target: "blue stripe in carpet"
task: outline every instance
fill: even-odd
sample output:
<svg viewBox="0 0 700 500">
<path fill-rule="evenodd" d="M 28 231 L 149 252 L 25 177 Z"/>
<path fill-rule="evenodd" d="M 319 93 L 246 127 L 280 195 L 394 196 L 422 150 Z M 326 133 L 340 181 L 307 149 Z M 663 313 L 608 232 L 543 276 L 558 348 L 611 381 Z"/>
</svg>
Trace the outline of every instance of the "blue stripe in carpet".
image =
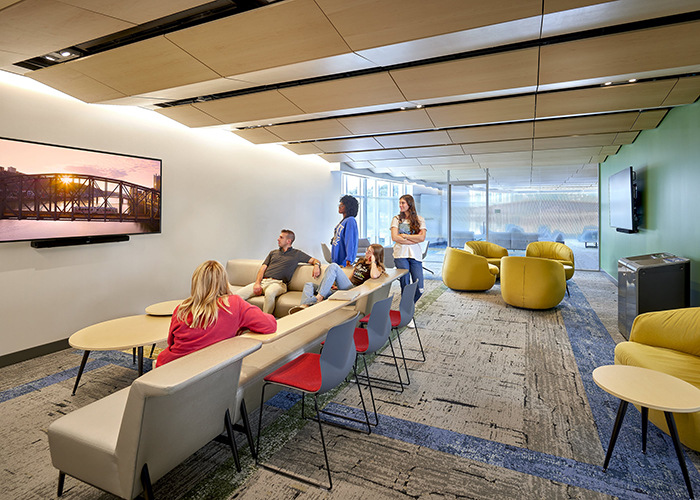
<svg viewBox="0 0 700 500">
<path fill-rule="evenodd" d="M 0 403 L 4 402 L 29 393 L 69 379 L 77 376 L 79 368 L 78 366 L 62 371 L 4 391 L 0 392 Z M 83 375 L 88 372 L 109 365 L 116 365 L 132 369 L 137 370 L 137 365 L 133 364 L 131 355 L 118 351 L 92 351 L 83 372 Z M 152 360 L 148 359 L 144 359 L 144 373 L 151 370 L 152 366 Z M 76 352 L 82 355 L 82 351 L 74 351 Z"/>
</svg>

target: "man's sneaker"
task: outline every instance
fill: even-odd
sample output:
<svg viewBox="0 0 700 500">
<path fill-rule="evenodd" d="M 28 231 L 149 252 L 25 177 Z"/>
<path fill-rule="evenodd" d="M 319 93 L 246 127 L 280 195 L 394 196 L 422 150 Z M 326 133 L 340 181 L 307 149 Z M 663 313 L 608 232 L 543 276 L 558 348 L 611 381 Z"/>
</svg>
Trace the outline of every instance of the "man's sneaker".
<svg viewBox="0 0 700 500">
<path fill-rule="evenodd" d="M 299 306 L 295 306 L 289 309 L 288 314 L 293 314 L 303 310 L 309 306 L 297 305 Z"/>
</svg>

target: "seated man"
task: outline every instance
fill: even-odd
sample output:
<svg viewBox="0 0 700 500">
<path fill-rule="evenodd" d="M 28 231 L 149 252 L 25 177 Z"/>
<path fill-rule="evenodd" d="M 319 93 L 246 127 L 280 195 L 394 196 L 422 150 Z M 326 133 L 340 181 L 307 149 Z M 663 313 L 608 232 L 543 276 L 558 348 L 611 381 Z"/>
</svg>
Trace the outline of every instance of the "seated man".
<svg viewBox="0 0 700 500">
<path fill-rule="evenodd" d="M 291 279 L 299 263 L 307 262 L 314 265 L 313 275 L 314 279 L 320 275 L 321 265 L 320 261 L 299 250 L 292 248 L 295 237 L 294 231 L 283 229 L 278 238 L 278 249 L 270 252 L 259 269 L 255 282 L 240 289 L 235 294 L 246 300 L 253 296 L 258 296 L 264 294 L 264 301 L 263 312 L 272 314 L 275 308 L 275 298 L 287 291 L 287 285 Z"/>
</svg>

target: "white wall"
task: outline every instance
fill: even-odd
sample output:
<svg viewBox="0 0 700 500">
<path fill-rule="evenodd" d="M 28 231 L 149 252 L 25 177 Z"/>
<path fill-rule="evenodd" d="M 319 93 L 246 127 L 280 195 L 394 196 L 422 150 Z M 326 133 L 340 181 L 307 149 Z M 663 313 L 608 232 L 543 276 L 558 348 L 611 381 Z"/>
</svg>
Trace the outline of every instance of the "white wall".
<svg viewBox="0 0 700 500">
<path fill-rule="evenodd" d="M 291 228 L 298 234 L 295 246 L 321 259 L 320 241 L 328 241 L 338 220 L 337 203 L 340 193 L 339 172 L 330 172 L 330 166 L 321 160 L 298 157 L 280 147 L 256 147 L 223 130 L 190 129 L 150 111 L 85 104 L 74 99 L 21 88 L 10 83 L 22 77 L 0 75 L 0 136 L 5 137 L 163 159 L 162 184 L 162 235 L 135 235 L 127 242 L 34 250 L 28 242 L 0 243 L 0 356 L 66 338 L 76 331 L 97 322 L 140 313 L 153 302 L 187 297 L 192 270 L 202 261 L 212 258 L 224 263 L 231 258 L 262 258 L 275 247 L 280 228 Z"/>
</svg>

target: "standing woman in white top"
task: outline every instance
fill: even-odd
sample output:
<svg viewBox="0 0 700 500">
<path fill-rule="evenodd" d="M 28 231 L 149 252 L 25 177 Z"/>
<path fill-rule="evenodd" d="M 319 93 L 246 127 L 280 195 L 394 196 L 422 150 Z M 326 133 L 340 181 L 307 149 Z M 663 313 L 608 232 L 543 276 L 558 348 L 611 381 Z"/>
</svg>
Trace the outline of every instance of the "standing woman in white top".
<svg viewBox="0 0 700 500">
<path fill-rule="evenodd" d="M 410 195 L 403 195 L 399 201 L 400 213 L 391 220 L 391 233 L 392 239 L 395 243 L 393 254 L 396 268 L 401 269 L 408 269 L 409 273 L 400 278 L 402 293 L 405 286 L 412 282 L 419 282 L 414 301 L 417 301 L 423 293 L 424 287 L 422 260 L 422 254 L 420 243 L 424 241 L 426 236 L 425 218 L 419 216 L 416 211 L 414 198 Z"/>
</svg>

